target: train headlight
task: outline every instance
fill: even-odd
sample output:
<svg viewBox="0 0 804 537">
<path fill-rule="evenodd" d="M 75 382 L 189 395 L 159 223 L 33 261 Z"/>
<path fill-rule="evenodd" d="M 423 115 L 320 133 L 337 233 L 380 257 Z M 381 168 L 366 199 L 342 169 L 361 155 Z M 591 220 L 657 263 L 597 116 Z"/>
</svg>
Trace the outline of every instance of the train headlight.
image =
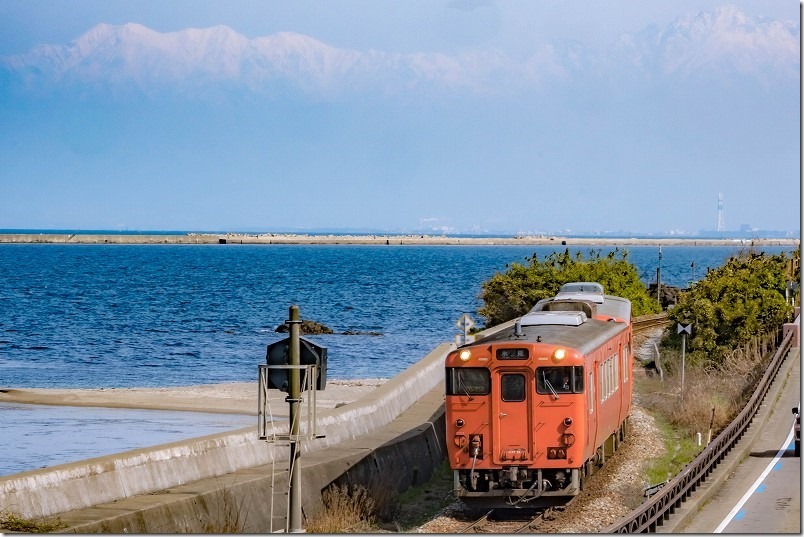
<svg viewBox="0 0 804 537">
<path fill-rule="evenodd" d="M 465 349 L 460 352 L 459 356 L 460 360 L 465 361 L 469 360 L 471 353 L 468 349 Z"/>
<path fill-rule="evenodd" d="M 557 348 L 553 353 L 552 358 L 554 362 L 559 362 L 565 358 L 566 357 L 566 353 L 565 349 L 561 348 Z"/>
<path fill-rule="evenodd" d="M 565 445 L 569 447 L 573 445 L 575 442 L 575 435 L 570 433 L 569 433 L 562 435 L 562 441 Z"/>
</svg>

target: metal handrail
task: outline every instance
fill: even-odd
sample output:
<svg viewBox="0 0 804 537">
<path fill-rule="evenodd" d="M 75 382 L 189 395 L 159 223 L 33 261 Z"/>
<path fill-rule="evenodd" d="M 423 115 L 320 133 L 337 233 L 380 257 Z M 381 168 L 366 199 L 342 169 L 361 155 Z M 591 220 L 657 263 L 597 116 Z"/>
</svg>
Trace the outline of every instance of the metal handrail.
<svg viewBox="0 0 804 537">
<path fill-rule="evenodd" d="M 649 500 L 611 526 L 604 529 L 602 533 L 641 533 L 654 532 L 690 495 L 707 477 L 737 443 L 747 429 L 758 410 L 793 342 L 793 335 L 791 331 L 782 341 L 766 371 L 748 402 L 737 416 L 707 447 L 676 476 L 667 482 L 665 486 Z"/>
</svg>

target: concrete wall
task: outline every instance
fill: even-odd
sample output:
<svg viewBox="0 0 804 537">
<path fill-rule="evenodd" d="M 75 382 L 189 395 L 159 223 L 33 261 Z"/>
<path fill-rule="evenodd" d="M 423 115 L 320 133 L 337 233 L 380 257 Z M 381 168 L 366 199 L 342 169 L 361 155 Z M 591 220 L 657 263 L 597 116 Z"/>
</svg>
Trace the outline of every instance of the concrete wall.
<svg viewBox="0 0 804 537">
<path fill-rule="evenodd" d="M 258 440 L 255 427 L 137 450 L 18 474 L 0 478 L 0 510 L 10 510 L 26 518 L 38 518 L 140 495 L 267 464 L 273 461 L 287 458 L 287 448 Z M 360 400 L 321 416 L 317 421 L 318 433 L 327 437 L 306 442 L 303 447 L 304 452 L 316 452 L 373 433 L 391 422 L 434 388 L 443 387 L 443 365 L 446 354 L 455 345 L 443 343 L 420 361 Z M 277 433 L 286 432 L 283 426 L 277 426 Z"/>
<path fill-rule="evenodd" d="M 171 533 L 228 532 L 263 533 L 280 531 L 286 529 L 288 475 L 285 462 L 242 470 L 234 473 L 60 515 L 58 520 L 65 525 L 61 532 L 90 533 L 104 532 L 119 533 Z M 363 484 L 369 491 L 372 498 L 394 500 L 397 494 L 411 486 L 425 483 L 444 460 L 443 438 L 445 433 L 443 406 L 443 390 L 439 386 L 430 392 L 402 417 L 372 435 L 325 449 L 303 454 L 301 460 L 303 519 L 305 523 L 323 510 L 322 492 L 332 484 Z"/>
</svg>

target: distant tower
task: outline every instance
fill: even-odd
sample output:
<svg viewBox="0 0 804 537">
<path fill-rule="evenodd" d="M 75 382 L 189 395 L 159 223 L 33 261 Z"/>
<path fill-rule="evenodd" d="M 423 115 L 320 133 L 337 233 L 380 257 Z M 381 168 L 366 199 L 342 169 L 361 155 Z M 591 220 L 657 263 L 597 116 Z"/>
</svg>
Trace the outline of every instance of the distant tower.
<svg viewBox="0 0 804 537">
<path fill-rule="evenodd" d="M 717 231 L 721 232 L 725 231 L 725 226 L 723 212 L 723 197 L 722 193 L 719 193 L 718 202 L 718 208 Z"/>
</svg>

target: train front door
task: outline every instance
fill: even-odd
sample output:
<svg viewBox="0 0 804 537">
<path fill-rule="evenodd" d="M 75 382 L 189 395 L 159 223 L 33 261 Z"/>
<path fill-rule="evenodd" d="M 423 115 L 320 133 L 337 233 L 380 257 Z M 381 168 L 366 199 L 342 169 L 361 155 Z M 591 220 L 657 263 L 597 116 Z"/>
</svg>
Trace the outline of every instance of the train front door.
<svg viewBox="0 0 804 537">
<path fill-rule="evenodd" d="M 532 433 L 532 424 L 529 410 L 531 403 L 532 395 L 527 387 L 532 387 L 532 379 L 529 371 L 515 372 L 509 370 L 505 372 L 497 372 L 494 380 L 496 385 L 493 413 L 493 418 L 496 423 L 495 431 L 493 461 L 498 464 L 514 465 L 531 459 Z"/>
</svg>

